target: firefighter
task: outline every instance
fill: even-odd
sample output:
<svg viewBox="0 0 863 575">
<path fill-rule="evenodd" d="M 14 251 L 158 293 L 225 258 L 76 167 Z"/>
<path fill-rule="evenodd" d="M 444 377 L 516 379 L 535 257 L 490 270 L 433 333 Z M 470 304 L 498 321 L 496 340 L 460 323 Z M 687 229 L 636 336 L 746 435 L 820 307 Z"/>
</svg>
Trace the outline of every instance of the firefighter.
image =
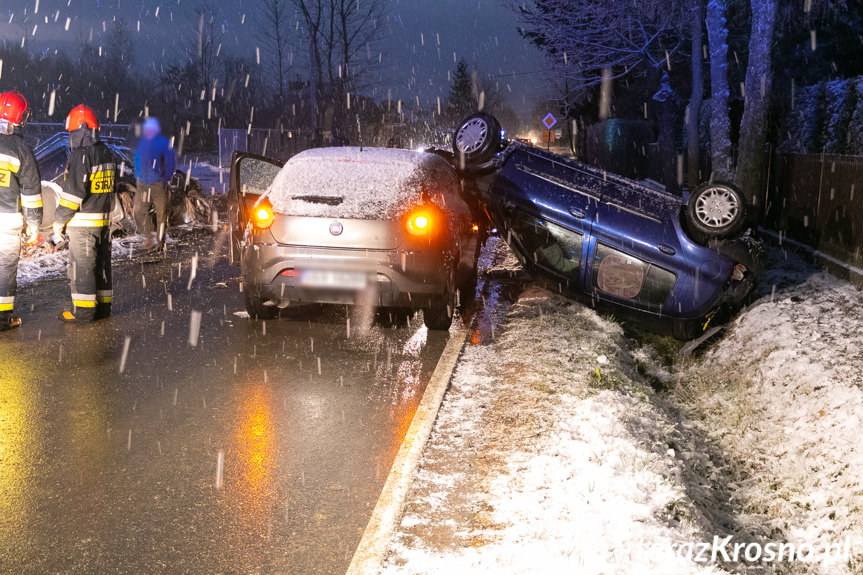
<svg viewBox="0 0 863 575">
<path fill-rule="evenodd" d="M 37 238 L 42 217 L 41 178 L 33 153 L 25 144 L 21 129 L 28 115 L 28 105 L 24 97 L 16 92 L 0 93 L 0 331 L 6 331 L 21 326 L 21 319 L 12 315 L 17 286 L 17 272 L 20 250 L 20 235 L 26 221 L 27 241 L 32 242 Z"/>
<path fill-rule="evenodd" d="M 53 228 L 56 235 L 62 235 L 64 230 L 68 233 L 70 257 L 69 274 L 73 309 L 62 312 L 60 318 L 66 322 L 84 322 L 106 318 L 110 315 L 112 298 L 110 214 L 112 209 L 117 175 L 117 165 L 114 155 L 106 145 L 99 140 L 99 122 L 93 110 L 80 104 L 70 112 L 66 120 L 71 152 L 68 159 Z"/>
</svg>

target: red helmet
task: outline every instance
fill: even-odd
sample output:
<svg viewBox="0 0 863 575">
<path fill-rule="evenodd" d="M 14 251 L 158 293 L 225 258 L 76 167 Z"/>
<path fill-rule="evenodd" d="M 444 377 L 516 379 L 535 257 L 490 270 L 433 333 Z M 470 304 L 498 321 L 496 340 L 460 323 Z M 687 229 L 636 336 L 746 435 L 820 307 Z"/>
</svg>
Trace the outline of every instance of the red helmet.
<svg viewBox="0 0 863 575">
<path fill-rule="evenodd" d="M 84 105 L 79 105 L 71 110 L 67 117 L 65 127 L 68 132 L 74 131 L 85 126 L 89 128 L 98 130 L 100 126 L 99 121 L 94 111 L 90 108 Z"/>
<path fill-rule="evenodd" d="M 28 114 L 27 112 L 28 106 L 26 99 L 20 93 L 13 91 L 0 94 L 0 120 L 4 120 L 15 125 L 21 125 L 26 121 Z"/>
</svg>

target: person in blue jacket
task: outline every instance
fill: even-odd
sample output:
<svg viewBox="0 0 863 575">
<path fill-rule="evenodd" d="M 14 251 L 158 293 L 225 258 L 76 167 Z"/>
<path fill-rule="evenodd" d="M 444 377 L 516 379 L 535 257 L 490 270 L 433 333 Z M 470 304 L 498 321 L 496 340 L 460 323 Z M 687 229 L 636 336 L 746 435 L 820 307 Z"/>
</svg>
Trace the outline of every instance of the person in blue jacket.
<svg viewBox="0 0 863 575">
<path fill-rule="evenodd" d="M 163 249 L 166 237 L 167 217 L 169 202 L 167 186 L 173 175 L 176 165 L 175 154 L 168 139 L 161 132 L 161 126 L 156 118 L 150 117 L 143 121 L 141 139 L 135 152 L 135 174 L 137 181 L 137 189 L 134 200 L 134 216 L 139 234 L 147 236 L 142 249 L 149 250 L 155 247 L 159 250 Z M 152 230 L 152 221 L 149 216 L 151 205 L 156 211 L 156 229 Z"/>
</svg>

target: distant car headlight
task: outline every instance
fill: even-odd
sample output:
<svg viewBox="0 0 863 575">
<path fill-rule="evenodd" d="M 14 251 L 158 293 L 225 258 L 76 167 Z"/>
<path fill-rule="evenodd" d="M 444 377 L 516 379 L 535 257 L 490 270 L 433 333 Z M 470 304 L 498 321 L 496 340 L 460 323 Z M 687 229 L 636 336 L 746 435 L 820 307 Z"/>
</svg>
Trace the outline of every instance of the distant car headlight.
<svg viewBox="0 0 863 575">
<path fill-rule="evenodd" d="M 256 227 L 262 230 L 266 230 L 272 226 L 274 221 L 274 215 L 271 207 L 267 205 L 259 205 L 254 207 L 253 208 L 253 222 Z"/>
</svg>

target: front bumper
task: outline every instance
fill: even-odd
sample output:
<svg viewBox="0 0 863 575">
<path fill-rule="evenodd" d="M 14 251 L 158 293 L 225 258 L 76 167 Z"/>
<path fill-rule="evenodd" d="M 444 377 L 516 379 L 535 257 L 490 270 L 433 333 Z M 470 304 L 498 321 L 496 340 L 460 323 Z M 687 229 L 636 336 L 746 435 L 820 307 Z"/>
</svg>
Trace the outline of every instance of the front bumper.
<svg viewBox="0 0 863 575">
<path fill-rule="evenodd" d="M 384 307 L 400 307 L 417 309 L 445 302 L 448 284 L 447 278 L 452 277 L 453 260 L 445 250 L 365 250 L 290 246 L 273 243 L 255 243 L 244 248 L 242 261 L 244 281 L 249 288 L 257 289 L 260 298 L 282 308 L 292 302 L 300 302 L 355 305 L 362 304 Z M 365 275 L 365 287 L 336 285 L 323 287 L 304 285 L 304 273 L 309 271 L 348 275 L 353 278 Z"/>
</svg>

